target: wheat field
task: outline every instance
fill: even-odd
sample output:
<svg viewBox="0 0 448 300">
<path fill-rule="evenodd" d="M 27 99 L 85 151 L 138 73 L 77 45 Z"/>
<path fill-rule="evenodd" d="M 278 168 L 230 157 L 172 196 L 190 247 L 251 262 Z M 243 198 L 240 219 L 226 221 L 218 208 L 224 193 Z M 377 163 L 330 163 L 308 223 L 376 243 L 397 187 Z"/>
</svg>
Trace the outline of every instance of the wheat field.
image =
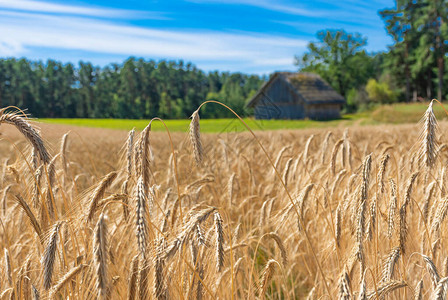
<svg viewBox="0 0 448 300">
<path fill-rule="evenodd" d="M 327 130 L 276 131 L 251 133 L 200 134 L 200 111 L 193 114 L 189 133 L 151 132 L 150 124 L 141 132 L 76 128 L 39 124 L 10 109 L 1 111 L 0 124 L 1 139 L 0 244 L 2 249 L 0 287 L 0 299 L 445 299 L 448 287 L 447 213 L 448 209 L 447 180 L 448 150 L 444 133 L 448 125 L 435 119 L 430 104 L 419 124 L 411 125 L 338 128 Z"/>
</svg>

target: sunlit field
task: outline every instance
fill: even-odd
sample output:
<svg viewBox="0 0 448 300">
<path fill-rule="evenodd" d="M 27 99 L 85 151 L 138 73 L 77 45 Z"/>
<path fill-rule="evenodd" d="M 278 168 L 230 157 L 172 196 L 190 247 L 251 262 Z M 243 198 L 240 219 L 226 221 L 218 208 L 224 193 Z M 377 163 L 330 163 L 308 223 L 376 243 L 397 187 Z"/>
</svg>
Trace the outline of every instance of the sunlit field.
<svg viewBox="0 0 448 300">
<path fill-rule="evenodd" d="M 210 129 L 225 121 L 200 120 L 196 113 L 191 124 L 180 121 L 167 122 L 170 132 L 152 130 L 162 128 L 159 121 L 119 121 L 116 128 L 138 128 L 133 131 L 78 127 L 34 122 L 30 123 L 21 116 L 3 112 L 0 118 L 1 183 L 1 212 L 0 243 L 4 249 L 0 282 L 1 299 L 210 299 L 383 299 L 444 299 L 448 280 L 448 254 L 446 237 L 448 204 L 446 180 L 448 153 L 446 133 L 448 123 L 441 121 L 437 124 L 431 108 L 422 105 L 418 118 L 424 116 L 421 123 L 401 125 L 374 125 L 297 130 L 257 131 L 253 133 L 226 131 L 225 135 Z M 100 120 L 94 120 L 89 125 L 103 127 Z"/>
<path fill-rule="evenodd" d="M 304 120 L 256 120 L 252 118 L 244 118 L 244 121 L 255 131 L 266 131 L 271 130 L 294 129 L 323 128 L 345 127 L 356 125 L 389 124 L 397 124 L 418 123 L 427 104 L 395 104 L 393 105 L 385 105 L 374 108 L 368 111 L 343 115 L 341 119 L 326 121 Z M 52 124 L 58 124 L 87 127 L 126 130 L 130 130 L 134 128 L 138 130 L 143 130 L 147 125 L 150 120 L 110 119 L 62 119 L 54 118 L 52 119 L 41 119 L 40 122 Z M 247 130 L 237 119 L 205 119 L 201 121 L 201 132 L 216 133 L 239 132 Z M 190 120 L 186 119 L 179 120 L 164 120 L 171 132 L 187 132 Z M 436 106 L 434 109 L 435 116 L 441 120 L 447 117 L 441 106 Z M 162 131 L 166 129 L 161 123 L 155 123 L 151 131 Z"/>
<path fill-rule="evenodd" d="M 292 129 L 317 128 L 325 128 L 353 124 L 354 121 L 360 119 L 358 116 L 348 115 L 339 120 L 323 121 L 305 120 L 257 120 L 249 118 L 244 119 L 247 124 L 256 131 L 269 130 Z M 42 122 L 52 124 L 60 124 L 87 127 L 128 130 L 134 129 L 143 130 L 147 125 L 150 120 L 110 119 L 43 119 Z M 236 119 L 205 119 L 201 121 L 202 132 L 213 133 L 219 133 L 238 132 L 245 131 L 244 125 Z M 191 120 L 185 119 L 180 120 L 164 120 L 171 132 L 187 132 Z M 152 127 L 152 131 L 164 131 L 165 127 L 160 123 L 155 122 Z"/>
</svg>

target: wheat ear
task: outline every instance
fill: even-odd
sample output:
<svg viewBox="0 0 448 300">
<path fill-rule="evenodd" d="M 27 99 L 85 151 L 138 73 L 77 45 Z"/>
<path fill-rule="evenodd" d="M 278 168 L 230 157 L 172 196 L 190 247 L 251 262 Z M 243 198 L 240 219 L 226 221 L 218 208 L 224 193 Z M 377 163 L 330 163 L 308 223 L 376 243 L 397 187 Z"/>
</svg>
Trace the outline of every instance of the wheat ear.
<svg viewBox="0 0 448 300">
<path fill-rule="evenodd" d="M 384 193 L 384 186 L 385 188 L 384 182 L 384 178 L 386 171 L 387 165 L 390 158 L 389 154 L 384 154 L 381 159 L 380 165 L 377 177 L 378 179 L 379 189 L 378 189 L 380 193 Z"/>
<path fill-rule="evenodd" d="M 389 205 L 388 224 L 388 228 L 387 235 L 389 239 L 391 238 L 393 233 L 395 221 L 397 202 L 397 188 L 395 183 L 393 179 L 390 179 L 391 192 L 391 196 Z"/>
<path fill-rule="evenodd" d="M 440 279 L 434 291 L 433 295 L 431 299 L 436 300 L 445 300 L 447 295 L 447 289 L 448 281 L 448 277 L 443 277 L 445 278 Z"/>
<path fill-rule="evenodd" d="M 149 267 L 147 264 L 146 258 L 141 256 L 140 256 L 139 277 L 139 290 L 138 288 L 139 294 L 139 300 L 143 300 L 148 299 L 148 279 Z"/>
<path fill-rule="evenodd" d="M 285 268 L 288 262 L 286 250 L 282 241 L 278 235 L 277 233 L 271 232 L 272 233 L 268 233 L 267 236 L 268 237 L 274 240 L 278 247 L 280 251 L 282 258 L 282 263 Z"/>
<path fill-rule="evenodd" d="M 395 267 L 396 264 L 400 255 L 400 247 L 395 247 L 397 248 L 393 248 L 387 257 L 383 268 L 382 277 L 381 281 L 384 283 L 391 281 L 394 273 Z"/>
<path fill-rule="evenodd" d="M 40 294 L 36 287 L 33 284 L 32 286 L 32 290 L 33 300 L 40 300 Z"/>
<path fill-rule="evenodd" d="M 145 189 L 143 181 L 143 175 L 138 180 L 135 188 L 135 192 L 136 214 L 136 231 L 138 246 L 139 251 L 141 256 L 146 256 L 147 234 L 147 222 L 146 209 L 147 211 L 146 204 L 146 197 L 144 191 Z"/>
<path fill-rule="evenodd" d="M 106 175 L 97 186 L 89 198 L 89 202 L 90 204 L 88 214 L 88 221 L 92 221 L 96 211 L 97 206 L 99 201 L 104 195 L 105 191 L 112 183 L 117 176 L 117 172 L 113 171 Z"/>
<path fill-rule="evenodd" d="M 350 280 L 346 269 L 345 267 L 339 279 L 338 290 L 338 299 L 341 300 L 349 300 L 352 298 L 350 288 Z"/>
<path fill-rule="evenodd" d="M 420 280 L 415 289 L 414 296 L 414 300 L 422 300 L 423 298 L 423 280 Z"/>
<path fill-rule="evenodd" d="M 440 227 L 447 214 L 448 210 L 448 197 L 443 198 L 445 199 L 440 200 L 439 204 L 437 207 L 432 225 L 432 231 L 437 233 L 437 235 L 440 231 Z"/>
<path fill-rule="evenodd" d="M 367 289 L 366 285 L 365 276 L 363 276 L 360 285 L 360 287 L 358 296 L 358 300 L 367 300 Z"/>
<path fill-rule="evenodd" d="M 109 295 L 108 270 L 107 264 L 108 250 L 107 233 L 106 216 L 102 213 L 99 218 L 94 231 L 93 252 L 95 273 L 96 275 L 96 287 L 98 291 L 98 297 L 102 299 L 107 299 Z"/>
<path fill-rule="evenodd" d="M 25 117 L 21 116 L 17 113 L 4 113 L 4 110 L 1 110 L 0 123 L 4 123 L 13 125 L 25 136 L 35 149 L 44 164 L 48 164 L 50 161 L 50 156 L 39 133 L 35 128 L 30 125 L 28 121 Z"/>
<path fill-rule="evenodd" d="M 204 154 L 200 135 L 200 124 L 199 111 L 197 110 L 192 114 L 191 119 L 192 119 L 190 123 L 189 130 L 189 134 L 191 143 L 193 147 L 193 151 L 194 155 L 197 165 L 201 165 L 202 163 Z"/>
<path fill-rule="evenodd" d="M 65 133 L 62 138 L 61 141 L 60 153 L 62 166 L 64 173 L 67 174 L 67 161 L 66 152 L 68 136 L 68 133 Z"/>
<path fill-rule="evenodd" d="M 388 294 L 397 289 L 402 288 L 407 286 L 407 283 L 402 281 L 389 281 L 391 282 L 384 283 L 378 287 L 378 290 L 373 292 L 369 293 L 368 298 L 369 300 L 372 299 L 378 299 L 376 298 L 382 299 Z"/>
<path fill-rule="evenodd" d="M 342 145 L 344 141 L 345 140 L 341 139 L 337 141 L 333 148 L 331 156 L 330 165 L 330 169 L 333 175 L 335 174 L 336 170 L 336 159 L 338 151 L 341 145 Z"/>
<path fill-rule="evenodd" d="M 275 269 L 278 264 L 278 262 L 272 259 L 270 259 L 267 263 L 263 271 L 262 276 L 260 283 L 260 287 L 259 292 L 260 297 L 263 298 L 274 274 Z"/>
<path fill-rule="evenodd" d="M 436 288 L 440 280 L 440 276 L 439 275 L 436 267 L 432 260 L 427 256 L 426 255 L 422 255 L 422 257 L 425 262 L 427 270 L 430 275 L 434 288 Z"/>
<path fill-rule="evenodd" d="M 145 188 L 145 194 L 147 193 L 147 189 L 149 185 L 150 168 L 149 167 L 150 163 L 151 151 L 150 149 L 149 134 L 151 130 L 151 124 L 148 124 L 141 133 L 139 139 L 137 143 L 135 154 L 135 168 L 137 177 L 142 176 Z"/>
<path fill-rule="evenodd" d="M 326 135 L 323 142 L 322 147 L 321 165 L 322 164 L 324 164 L 329 144 L 329 141 L 332 135 L 332 133 L 330 130 Z"/>
<path fill-rule="evenodd" d="M 437 145 L 436 136 L 438 125 L 433 110 L 433 101 L 431 101 L 423 117 L 423 129 L 421 133 L 421 141 L 420 146 L 419 157 L 423 162 L 428 169 L 432 168 L 435 162 L 436 156 L 436 152 L 438 147 Z"/>
<path fill-rule="evenodd" d="M 127 161 L 127 178 L 129 179 L 132 174 L 132 159 L 134 152 L 134 140 L 135 130 L 133 129 L 129 132 L 128 137 L 128 138 L 126 142 L 127 146 L 127 153 L 126 157 Z"/>
<path fill-rule="evenodd" d="M 25 201 L 20 195 L 16 195 L 15 198 L 15 200 L 25 212 L 33 228 L 37 234 L 40 239 L 42 235 L 42 234 L 40 226 L 35 216 Z"/>
<path fill-rule="evenodd" d="M 134 300 L 135 298 L 137 288 L 138 268 L 139 259 L 139 255 L 137 255 L 133 257 L 131 264 L 131 268 L 129 278 L 127 299 L 130 300 Z"/>
<path fill-rule="evenodd" d="M 224 255 L 223 242 L 224 244 L 223 228 L 221 214 L 220 216 L 219 212 L 215 211 L 214 214 L 215 231 L 216 239 L 215 247 L 216 259 L 216 267 L 219 272 L 221 271 L 223 266 L 224 260 Z"/>
<path fill-rule="evenodd" d="M 51 285 L 52 278 L 56 253 L 57 243 L 59 230 L 63 222 L 57 222 L 52 231 L 50 236 L 49 241 L 43 255 L 42 259 L 44 278 L 43 285 L 46 290 L 50 289 Z"/>
<path fill-rule="evenodd" d="M 10 286 L 13 286 L 12 272 L 11 261 L 9 253 L 9 252 L 5 247 L 4 251 L 5 267 L 5 271 L 7 276 L 8 282 Z"/>
<path fill-rule="evenodd" d="M 75 267 L 74 267 L 63 276 L 56 285 L 53 286 L 50 293 L 50 297 L 51 299 L 55 298 L 56 294 L 69 282 L 81 272 L 81 271 L 87 266 L 82 264 Z"/>
</svg>

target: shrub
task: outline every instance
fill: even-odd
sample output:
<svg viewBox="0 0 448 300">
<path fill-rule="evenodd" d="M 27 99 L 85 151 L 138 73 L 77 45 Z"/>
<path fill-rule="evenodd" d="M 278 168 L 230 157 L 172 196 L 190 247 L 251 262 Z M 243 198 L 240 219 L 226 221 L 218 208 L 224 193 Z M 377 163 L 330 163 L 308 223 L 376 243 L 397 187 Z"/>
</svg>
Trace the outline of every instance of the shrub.
<svg viewBox="0 0 448 300">
<path fill-rule="evenodd" d="M 392 103 L 397 101 L 397 94 L 389 87 L 388 83 L 384 82 L 381 83 L 376 81 L 375 79 L 369 79 L 365 89 L 367 93 L 369 98 L 371 101 L 383 104 Z"/>
</svg>

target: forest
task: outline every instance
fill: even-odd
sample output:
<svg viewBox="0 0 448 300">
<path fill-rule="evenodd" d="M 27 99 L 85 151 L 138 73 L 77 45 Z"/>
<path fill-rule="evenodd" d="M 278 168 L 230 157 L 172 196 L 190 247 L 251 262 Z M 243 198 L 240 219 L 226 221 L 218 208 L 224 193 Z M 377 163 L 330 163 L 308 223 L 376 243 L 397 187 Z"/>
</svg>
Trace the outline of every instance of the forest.
<svg viewBox="0 0 448 300">
<path fill-rule="evenodd" d="M 0 59 L 0 107 L 13 105 L 22 108 L 28 108 L 28 112 L 34 117 L 91 118 L 122 118 L 137 119 L 158 116 L 164 118 L 187 118 L 194 108 L 206 99 L 216 99 L 230 104 L 237 112 L 244 113 L 244 101 L 256 92 L 264 79 L 258 76 L 238 73 L 216 72 L 205 73 L 189 63 L 170 61 L 159 61 L 139 59 L 131 57 L 121 65 L 113 64 L 100 68 L 86 62 L 80 62 L 78 68 L 72 64 L 49 60 L 45 63 L 31 61 L 24 59 Z M 208 118 L 225 117 L 229 114 L 224 111 L 206 111 L 203 116 Z"/>
<path fill-rule="evenodd" d="M 0 58 L 0 106 L 15 106 L 26 109 L 34 117 L 91 118 L 117 118 L 138 119 L 159 116 L 163 118 L 187 118 L 202 101 L 212 99 L 221 101 L 229 105 L 242 115 L 251 115 L 244 105 L 267 79 L 266 76 L 214 71 L 206 73 L 191 63 L 130 57 L 121 64 L 111 64 L 101 67 L 80 61 L 78 65 L 51 60 L 45 61 L 31 61 L 25 58 Z M 315 40 L 310 42 L 305 53 L 294 58 L 298 71 L 318 73 L 348 100 L 344 112 L 362 110 L 378 104 L 427 100 L 436 97 L 441 100 L 447 98 L 447 90 L 443 83 L 448 80 L 446 51 L 448 39 L 448 6 L 446 0 L 397 0 L 396 7 L 379 11 L 389 35 L 394 39 L 386 52 L 368 53 L 365 48 L 368 42 L 367 38 L 358 33 L 349 33 L 341 29 L 327 29 L 317 32 Z M 201 114 L 205 118 L 229 117 L 228 112 L 218 108 L 208 108 Z"/>
</svg>

